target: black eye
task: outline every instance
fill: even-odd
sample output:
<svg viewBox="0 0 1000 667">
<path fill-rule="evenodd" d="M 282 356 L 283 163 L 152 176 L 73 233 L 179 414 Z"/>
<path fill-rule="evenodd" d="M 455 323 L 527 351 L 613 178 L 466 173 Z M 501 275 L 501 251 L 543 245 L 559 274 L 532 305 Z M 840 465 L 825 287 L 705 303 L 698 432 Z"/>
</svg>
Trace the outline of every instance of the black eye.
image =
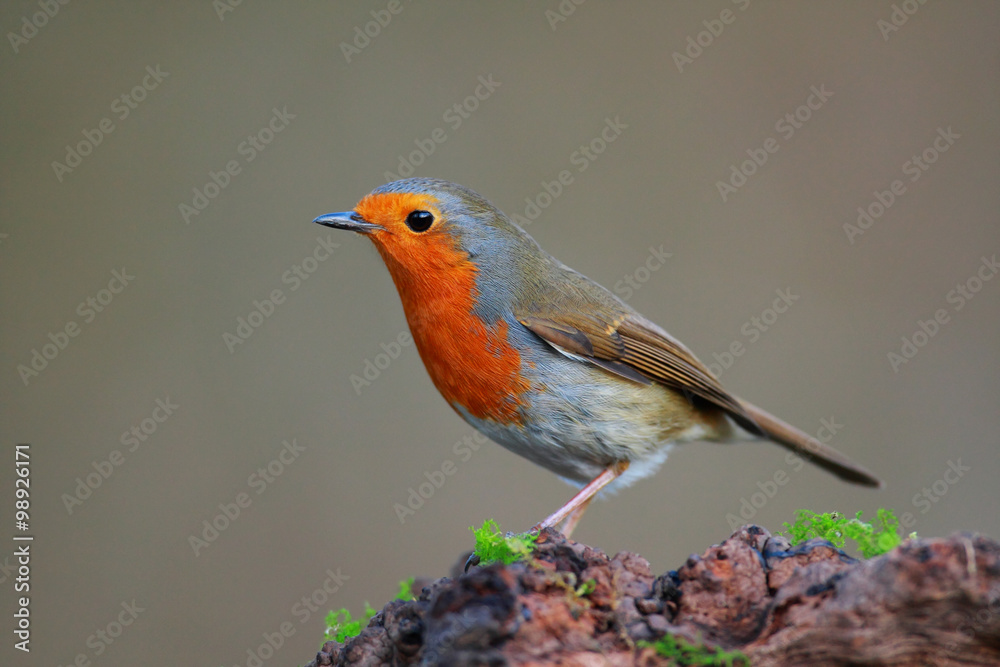
<svg viewBox="0 0 1000 667">
<path fill-rule="evenodd" d="M 409 228 L 416 232 L 423 232 L 430 228 L 434 221 L 434 217 L 430 212 L 423 210 L 416 210 L 409 213 L 406 219 L 406 223 Z"/>
</svg>

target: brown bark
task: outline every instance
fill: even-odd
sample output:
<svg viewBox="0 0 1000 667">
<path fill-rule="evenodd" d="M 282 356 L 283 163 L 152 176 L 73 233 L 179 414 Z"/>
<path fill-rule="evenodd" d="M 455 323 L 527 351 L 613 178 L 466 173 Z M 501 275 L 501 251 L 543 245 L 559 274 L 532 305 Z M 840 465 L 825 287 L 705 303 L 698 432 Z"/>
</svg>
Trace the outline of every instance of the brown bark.
<svg viewBox="0 0 1000 667">
<path fill-rule="evenodd" d="M 645 559 L 625 551 L 610 559 L 601 551 L 568 540 L 550 529 L 541 533 L 532 563 L 479 567 L 428 583 L 414 602 L 390 601 L 358 636 L 342 644 L 327 642 L 311 665 L 667 665 L 671 662 L 636 642 L 657 639 L 669 632 L 693 642 L 742 651 L 755 667 L 785 665 L 1000 665 L 1000 543 L 982 536 L 958 533 L 946 539 L 912 539 L 886 555 L 864 561 L 854 560 L 825 541 L 813 540 L 790 550 L 786 540 L 756 526 L 745 526 L 720 545 L 711 546 L 702 556 L 691 556 L 681 568 L 654 578 Z M 589 580 L 596 582 L 593 591 L 579 596 L 577 587 Z"/>
</svg>

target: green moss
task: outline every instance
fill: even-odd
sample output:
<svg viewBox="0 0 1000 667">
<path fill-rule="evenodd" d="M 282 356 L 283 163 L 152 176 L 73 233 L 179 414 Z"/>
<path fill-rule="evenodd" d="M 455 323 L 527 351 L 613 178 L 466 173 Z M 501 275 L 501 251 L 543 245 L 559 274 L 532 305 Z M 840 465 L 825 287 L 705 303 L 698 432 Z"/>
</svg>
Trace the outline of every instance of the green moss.
<svg viewBox="0 0 1000 667">
<path fill-rule="evenodd" d="M 417 599 L 413 594 L 414 576 L 399 582 L 399 590 L 396 597 L 397 600 L 410 601 Z"/>
<path fill-rule="evenodd" d="M 377 612 L 367 602 L 363 619 L 353 620 L 350 612 L 345 608 L 335 611 L 330 611 L 325 619 L 327 626 L 324 637 L 324 642 L 332 640 L 343 643 L 347 639 L 359 635 L 362 629 Z"/>
<path fill-rule="evenodd" d="M 350 611 L 345 608 L 329 612 L 325 619 L 327 627 L 324 636 L 324 642 L 332 640 L 342 643 L 347 639 L 357 636 L 377 612 L 366 602 L 363 618 L 353 619 Z M 399 589 L 395 599 L 406 601 L 415 600 L 412 590 L 415 578 L 411 578 L 399 582 Z"/>
<path fill-rule="evenodd" d="M 596 590 L 597 584 L 595 579 L 589 579 L 578 586 L 574 592 L 576 597 L 584 597 L 588 596 Z"/>
<path fill-rule="evenodd" d="M 844 548 L 846 538 L 853 540 L 858 550 L 865 559 L 883 554 L 898 546 L 902 541 L 899 532 L 899 523 L 892 511 L 883 508 L 878 510 L 875 521 L 870 523 L 862 521 L 862 511 L 858 512 L 855 518 L 849 519 L 837 512 L 819 514 L 808 510 L 798 510 L 794 524 L 783 523 L 793 547 L 814 537 L 826 539 L 839 548 Z M 914 532 L 910 537 L 916 537 Z"/>
<path fill-rule="evenodd" d="M 474 553 L 484 565 L 496 562 L 501 562 L 508 565 L 531 557 L 537 535 L 526 533 L 518 535 L 501 533 L 498 524 L 492 520 L 486 520 L 481 528 L 470 527 L 475 536 L 475 546 Z"/>
<path fill-rule="evenodd" d="M 684 639 L 673 635 L 668 634 L 655 642 L 639 642 L 640 647 L 652 647 L 659 655 L 670 659 L 677 665 L 681 667 L 694 666 L 701 666 L 724 667 L 749 666 L 749 660 L 744 654 L 738 651 L 728 652 L 718 648 L 713 649 L 701 644 L 691 644 Z"/>
</svg>

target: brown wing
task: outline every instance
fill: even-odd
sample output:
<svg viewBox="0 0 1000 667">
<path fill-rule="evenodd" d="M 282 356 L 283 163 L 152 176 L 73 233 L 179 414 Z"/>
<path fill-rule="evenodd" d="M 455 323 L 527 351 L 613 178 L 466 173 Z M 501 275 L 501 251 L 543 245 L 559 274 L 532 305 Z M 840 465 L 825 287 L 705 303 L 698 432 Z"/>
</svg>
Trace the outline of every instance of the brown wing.
<svg viewBox="0 0 1000 667">
<path fill-rule="evenodd" d="M 616 374 L 639 382 L 652 380 L 681 392 L 690 398 L 695 397 L 724 409 L 744 428 L 757 435 L 765 434 L 739 401 L 725 390 L 698 359 L 680 343 L 655 326 L 634 315 L 624 315 L 612 321 L 605 321 L 591 316 L 552 314 L 518 316 L 523 325 L 548 343 L 562 350 L 581 357 Z"/>
</svg>

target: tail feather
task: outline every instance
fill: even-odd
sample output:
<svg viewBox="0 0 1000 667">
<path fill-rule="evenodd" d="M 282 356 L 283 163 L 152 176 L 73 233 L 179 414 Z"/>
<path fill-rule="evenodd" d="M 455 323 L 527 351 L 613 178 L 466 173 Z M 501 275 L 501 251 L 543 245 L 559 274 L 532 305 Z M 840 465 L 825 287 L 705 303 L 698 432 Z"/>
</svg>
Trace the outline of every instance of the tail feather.
<svg viewBox="0 0 1000 667">
<path fill-rule="evenodd" d="M 775 417 L 769 413 L 741 399 L 740 404 L 762 430 L 766 437 L 848 482 L 871 487 L 882 487 L 882 481 L 868 470 L 852 461 L 842 453 Z"/>
</svg>

